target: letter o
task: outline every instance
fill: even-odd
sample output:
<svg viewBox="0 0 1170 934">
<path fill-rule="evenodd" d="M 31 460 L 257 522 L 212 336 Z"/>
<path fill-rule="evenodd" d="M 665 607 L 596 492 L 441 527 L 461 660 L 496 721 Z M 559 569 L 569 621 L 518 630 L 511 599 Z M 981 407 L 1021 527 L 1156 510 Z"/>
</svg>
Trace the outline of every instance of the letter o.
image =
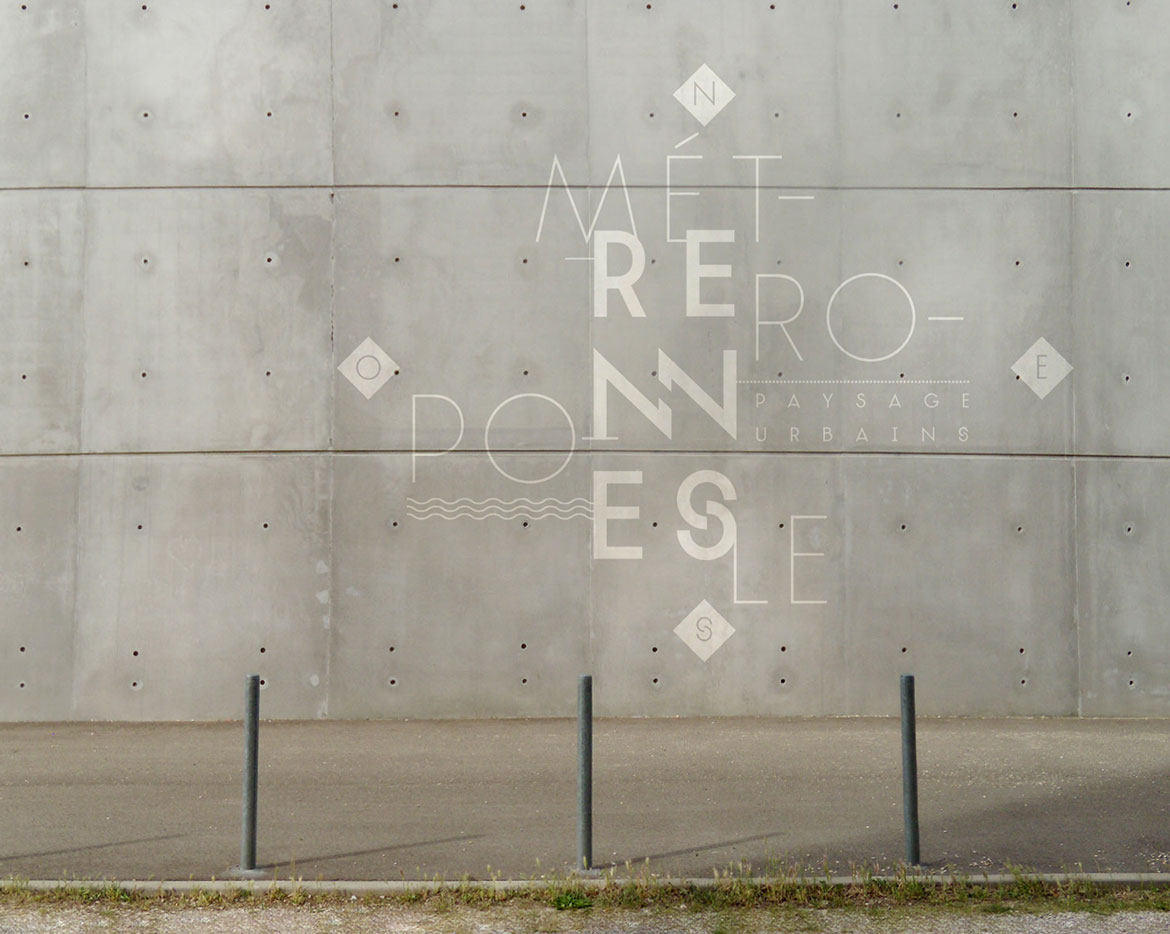
<svg viewBox="0 0 1170 934">
<path fill-rule="evenodd" d="M 826 311 L 826 322 L 829 335 L 836 347 L 852 359 L 862 362 L 882 362 L 893 357 L 906 347 L 912 336 L 916 326 L 916 312 L 913 300 L 910 294 L 902 284 L 892 277 L 879 273 L 861 273 L 844 280 L 835 290 L 829 300 Z M 911 315 L 910 329 L 902 343 L 893 351 L 883 356 L 873 357 L 866 357 L 854 354 L 844 348 L 833 332 L 831 314 L 834 301 L 845 287 L 856 280 L 865 278 L 877 278 L 891 282 L 904 294 L 909 304 Z"/>
<path fill-rule="evenodd" d="M 535 393 L 520 393 L 507 398 L 496 407 L 488 418 L 484 431 L 485 448 L 491 463 L 500 474 L 506 478 L 518 483 L 534 485 L 549 481 L 561 473 L 567 466 L 575 450 L 576 436 L 572 418 L 563 406 L 556 400 L 546 395 Z M 494 458 L 490 440 L 490 429 L 495 418 L 506 405 L 523 398 L 534 398 L 548 401 L 562 413 L 569 425 L 571 436 L 570 447 L 563 463 L 549 475 L 538 479 L 526 479 L 513 476 L 503 469 Z"/>
</svg>

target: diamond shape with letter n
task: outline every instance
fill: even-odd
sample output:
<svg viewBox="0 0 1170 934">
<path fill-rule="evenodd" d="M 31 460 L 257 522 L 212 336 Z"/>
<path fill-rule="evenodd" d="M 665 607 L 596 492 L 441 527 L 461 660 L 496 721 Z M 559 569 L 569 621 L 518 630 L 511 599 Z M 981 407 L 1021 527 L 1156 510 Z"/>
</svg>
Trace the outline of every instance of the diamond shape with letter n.
<svg viewBox="0 0 1170 934">
<path fill-rule="evenodd" d="M 735 633 L 734 628 L 705 598 L 673 631 L 704 663 Z"/>
<path fill-rule="evenodd" d="M 712 70 L 708 65 L 703 64 L 677 89 L 673 96 L 705 127 L 736 95 Z"/>
<path fill-rule="evenodd" d="M 1011 369 L 1040 399 L 1044 399 L 1073 369 L 1072 365 L 1041 336 L 1013 365 Z"/>
</svg>

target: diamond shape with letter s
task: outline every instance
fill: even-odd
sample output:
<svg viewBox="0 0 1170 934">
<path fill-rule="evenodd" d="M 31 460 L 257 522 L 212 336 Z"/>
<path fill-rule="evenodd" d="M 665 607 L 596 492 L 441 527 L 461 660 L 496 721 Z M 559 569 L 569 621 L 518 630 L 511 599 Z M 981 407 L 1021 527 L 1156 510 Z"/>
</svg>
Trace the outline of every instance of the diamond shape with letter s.
<svg viewBox="0 0 1170 934">
<path fill-rule="evenodd" d="M 704 663 L 735 633 L 734 627 L 704 598 L 684 619 L 673 631 Z"/>
<path fill-rule="evenodd" d="M 677 89 L 673 96 L 705 127 L 735 96 L 734 92 L 704 63 Z"/>
</svg>

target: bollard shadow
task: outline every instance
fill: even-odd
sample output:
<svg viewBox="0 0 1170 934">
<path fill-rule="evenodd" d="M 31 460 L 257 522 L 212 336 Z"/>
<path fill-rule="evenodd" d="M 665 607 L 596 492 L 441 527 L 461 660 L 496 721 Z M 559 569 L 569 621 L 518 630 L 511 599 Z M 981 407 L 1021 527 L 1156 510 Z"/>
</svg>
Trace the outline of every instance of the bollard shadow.
<svg viewBox="0 0 1170 934">
<path fill-rule="evenodd" d="M 341 859 L 361 857 L 393 852 L 421 847 L 476 840 L 485 838 L 487 834 L 475 834 L 473 835 L 463 835 L 387 846 L 318 856 L 298 857 L 295 861 L 287 860 L 258 865 L 258 869 L 274 872 L 281 867 L 291 867 L 295 865 L 304 865 Z"/>
<path fill-rule="evenodd" d="M 601 869 L 620 868 L 628 864 L 636 864 L 651 861 L 696 855 L 703 852 L 721 849 L 741 844 L 761 842 L 769 839 L 784 836 L 782 830 L 769 833 L 759 834 L 712 843 L 704 845 L 654 853 L 612 861 L 607 863 L 595 863 L 595 868 Z"/>
<path fill-rule="evenodd" d="M 173 833 L 163 835 L 72 847 L 45 851 L 29 852 L 11 855 L 0 856 L 0 863 L 15 860 L 78 853 L 107 848 L 176 839 L 186 836 L 186 834 Z"/>
</svg>

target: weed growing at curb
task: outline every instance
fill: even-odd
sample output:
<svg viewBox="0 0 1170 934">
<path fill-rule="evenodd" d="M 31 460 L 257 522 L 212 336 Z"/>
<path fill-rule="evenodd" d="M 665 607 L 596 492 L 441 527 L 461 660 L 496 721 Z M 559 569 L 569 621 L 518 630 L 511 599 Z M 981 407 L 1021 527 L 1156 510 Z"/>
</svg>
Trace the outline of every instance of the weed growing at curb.
<svg viewBox="0 0 1170 934">
<path fill-rule="evenodd" d="M 175 891 L 126 887 L 115 882 L 92 884 L 62 882 L 46 889 L 16 878 L 0 883 L 0 907 L 96 905 L 109 908 L 150 909 L 358 905 L 368 907 L 412 906 L 440 912 L 469 907 L 487 909 L 500 905 L 576 910 L 684 909 L 699 912 L 764 908 L 843 909 L 928 908 L 991 913 L 1057 911 L 1089 911 L 1107 913 L 1129 910 L 1170 911 L 1170 885 L 1108 885 L 1074 876 L 1055 882 L 1019 867 L 1006 867 L 1011 879 L 996 884 L 970 877 L 924 878 L 904 870 L 881 878 L 862 866 L 846 882 L 810 874 L 803 869 L 769 865 L 768 875 L 756 876 L 736 866 L 702 884 L 666 879 L 648 873 L 618 878 L 613 871 L 594 879 L 571 876 L 528 879 L 520 889 L 494 880 L 461 879 L 456 885 L 437 878 L 416 888 L 386 893 L 352 892 L 344 887 L 322 891 L 295 879 L 278 888 L 262 882 Z"/>
</svg>

